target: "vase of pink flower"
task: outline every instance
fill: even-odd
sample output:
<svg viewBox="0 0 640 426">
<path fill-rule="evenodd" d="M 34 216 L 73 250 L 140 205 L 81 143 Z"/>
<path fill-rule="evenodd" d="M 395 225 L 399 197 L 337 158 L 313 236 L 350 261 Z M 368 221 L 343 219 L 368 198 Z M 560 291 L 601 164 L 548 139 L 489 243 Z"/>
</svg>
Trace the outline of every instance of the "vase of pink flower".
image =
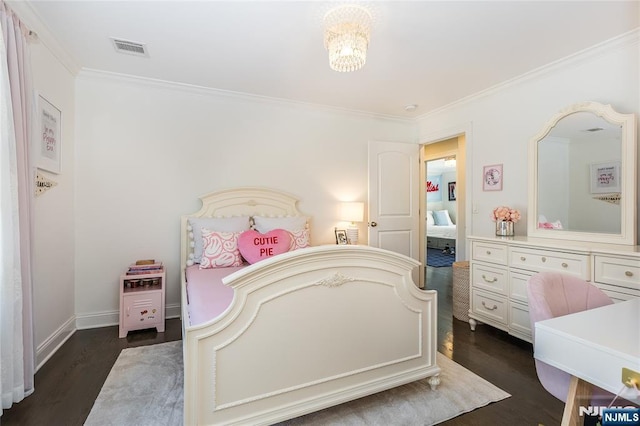
<svg viewBox="0 0 640 426">
<path fill-rule="evenodd" d="M 506 206 L 501 206 L 494 209 L 492 215 L 492 219 L 496 224 L 496 236 L 514 236 L 514 224 L 520 220 L 521 216 L 520 212 L 516 209 L 511 208 Z"/>
</svg>

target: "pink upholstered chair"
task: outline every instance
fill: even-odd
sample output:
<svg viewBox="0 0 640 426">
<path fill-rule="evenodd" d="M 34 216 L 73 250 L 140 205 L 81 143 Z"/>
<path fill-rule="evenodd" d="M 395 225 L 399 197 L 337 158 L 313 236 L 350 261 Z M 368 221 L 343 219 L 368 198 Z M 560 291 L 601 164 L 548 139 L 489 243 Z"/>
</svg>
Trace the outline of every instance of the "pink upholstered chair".
<svg viewBox="0 0 640 426">
<path fill-rule="evenodd" d="M 595 286 L 579 278 L 559 273 L 544 272 L 535 275 L 530 278 L 527 285 L 527 289 L 531 329 L 535 340 L 535 322 L 599 307 L 614 303 L 607 295 Z M 557 398 L 565 402 L 568 393 L 569 383 L 571 378 L 570 374 L 535 359 L 535 364 L 538 377 L 544 388 Z M 594 398 L 613 396 L 605 391 L 594 387 Z"/>
</svg>

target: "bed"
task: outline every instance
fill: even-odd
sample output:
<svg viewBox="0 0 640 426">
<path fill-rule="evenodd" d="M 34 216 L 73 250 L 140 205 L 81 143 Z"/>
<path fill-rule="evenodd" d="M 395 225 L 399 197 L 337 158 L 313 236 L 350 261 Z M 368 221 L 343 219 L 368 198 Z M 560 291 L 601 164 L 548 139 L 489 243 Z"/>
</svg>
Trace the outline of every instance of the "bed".
<svg viewBox="0 0 640 426">
<path fill-rule="evenodd" d="M 449 249 L 454 250 L 456 246 L 457 230 L 456 226 L 451 219 L 448 210 L 433 211 L 427 210 L 426 227 L 427 247 L 439 249 Z"/>
<path fill-rule="evenodd" d="M 196 275 L 193 268 L 205 272 L 194 263 L 193 224 L 197 218 L 247 216 L 303 217 L 297 208 L 297 200 L 288 194 L 264 188 L 241 188 L 216 192 L 201 197 L 202 207 L 198 212 L 181 218 L 182 313 L 184 362 L 184 425 L 221 424 L 272 424 L 427 377 L 433 389 L 439 384 L 440 369 L 436 363 L 437 327 L 437 301 L 435 291 L 420 290 L 411 279 L 411 272 L 420 263 L 402 255 L 367 246 L 329 245 L 296 249 L 231 271 L 218 286 L 225 289 L 220 297 L 213 289 L 208 296 L 194 294 Z M 208 310 L 220 298 L 228 302 L 218 302 L 217 313 L 200 314 L 199 309 Z"/>
</svg>

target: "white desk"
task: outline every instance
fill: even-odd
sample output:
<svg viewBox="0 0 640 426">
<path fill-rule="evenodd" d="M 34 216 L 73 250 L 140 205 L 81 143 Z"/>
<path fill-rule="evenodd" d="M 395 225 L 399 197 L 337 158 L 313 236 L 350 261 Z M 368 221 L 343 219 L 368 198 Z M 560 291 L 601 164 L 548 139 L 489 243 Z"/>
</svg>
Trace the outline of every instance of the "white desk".
<svg viewBox="0 0 640 426">
<path fill-rule="evenodd" d="M 571 418 L 576 420 L 578 406 L 575 399 L 577 393 L 590 395 L 590 387 L 585 382 L 595 385 L 616 395 L 622 387 L 622 370 L 624 366 L 640 373 L 640 299 L 636 298 L 628 301 L 538 322 L 535 325 L 535 350 L 534 357 L 539 360 L 569 373 L 574 376 L 565 408 L 563 424 L 573 424 Z M 625 388 L 625 392 L 621 396 L 636 403 L 640 402 L 636 392 Z M 582 402 L 584 407 L 590 405 L 588 400 Z"/>
</svg>

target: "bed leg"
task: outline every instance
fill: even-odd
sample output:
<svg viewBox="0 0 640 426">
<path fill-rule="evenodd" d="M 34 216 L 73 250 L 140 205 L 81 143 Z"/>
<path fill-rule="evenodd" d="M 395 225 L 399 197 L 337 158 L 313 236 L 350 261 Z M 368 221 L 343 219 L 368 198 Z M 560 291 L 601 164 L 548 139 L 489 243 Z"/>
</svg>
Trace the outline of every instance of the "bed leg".
<svg viewBox="0 0 640 426">
<path fill-rule="evenodd" d="M 438 374 L 428 378 L 428 382 L 430 386 L 431 390 L 436 390 L 437 387 L 441 382 L 439 375 L 440 374 Z"/>
<path fill-rule="evenodd" d="M 470 318 L 469 321 L 469 323 L 471 331 L 475 331 L 477 323 L 478 322 L 474 319 Z"/>
</svg>

